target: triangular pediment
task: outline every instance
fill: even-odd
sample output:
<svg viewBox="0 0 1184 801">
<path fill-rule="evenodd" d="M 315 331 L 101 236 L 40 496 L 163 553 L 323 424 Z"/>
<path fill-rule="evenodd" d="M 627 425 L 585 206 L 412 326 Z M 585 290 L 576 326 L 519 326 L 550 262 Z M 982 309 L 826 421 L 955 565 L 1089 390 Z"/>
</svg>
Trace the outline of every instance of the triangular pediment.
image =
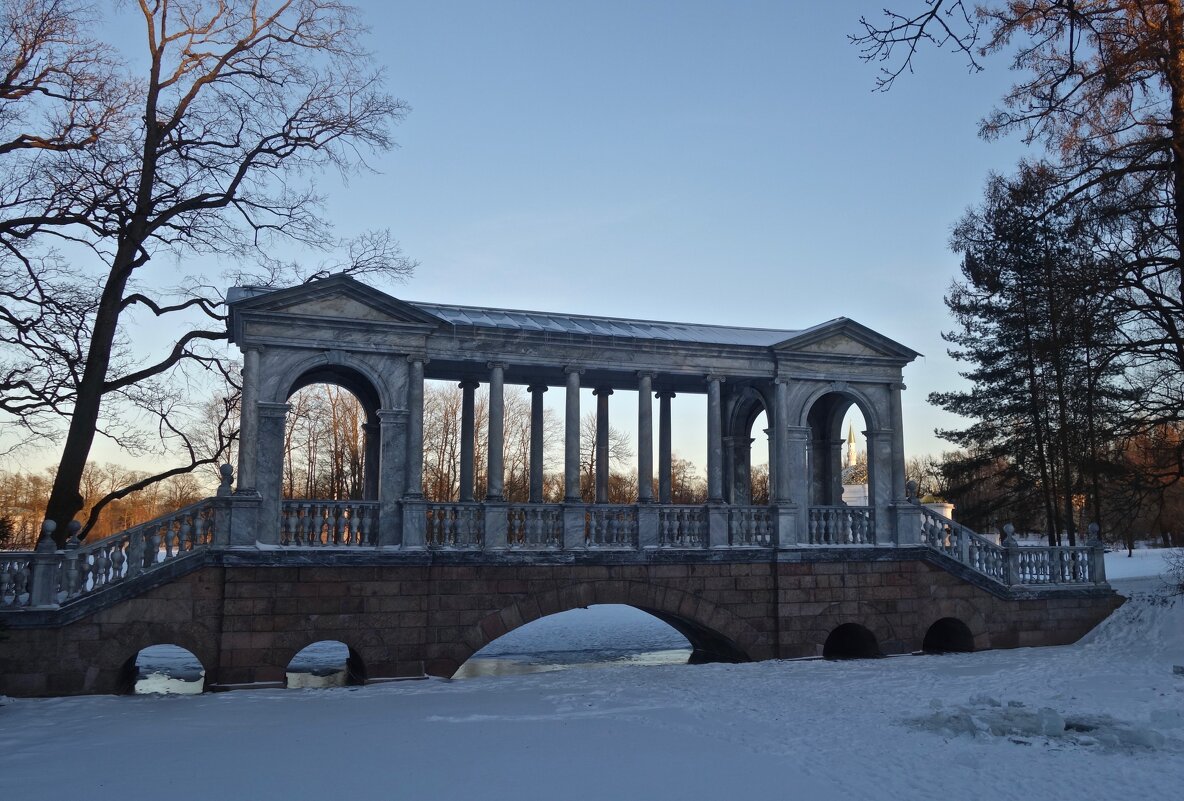
<svg viewBox="0 0 1184 801">
<path fill-rule="evenodd" d="M 921 354 L 865 326 L 847 318 L 839 318 L 803 331 L 775 346 L 776 351 L 821 356 L 876 358 L 889 358 L 909 362 Z"/>
<path fill-rule="evenodd" d="M 441 322 L 438 317 L 344 275 L 336 275 L 291 288 L 262 292 L 239 289 L 240 298 L 230 297 L 233 313 L 256 312 L 290 315 L 297 318 L 346 320 L 397 324 L 436 325 Z"/>
</svg>

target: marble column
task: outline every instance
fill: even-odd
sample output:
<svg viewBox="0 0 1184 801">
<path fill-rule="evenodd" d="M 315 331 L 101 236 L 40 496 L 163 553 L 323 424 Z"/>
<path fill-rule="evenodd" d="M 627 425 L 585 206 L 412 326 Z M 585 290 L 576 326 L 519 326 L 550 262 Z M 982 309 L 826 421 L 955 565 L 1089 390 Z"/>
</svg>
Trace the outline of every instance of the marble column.
<svg viewBox="0 0 1184 801">
<path fill-rule="evenodd" d="M 258 411 L 260 372 L 260 353 L 257 347 L 247 347 L 244 352 L 244 361 L 242 381 L 239 442 L 239 465 L 237 485 L 238 492 L 257 489 L 258 429 Z"/>
<path fill-rule="evenodd" d="M 609 458 L 609 396 L 613 395 L 613 390 L 607 386 L 599 386 L 593 392 L 597 399 L 595 457 L 595 502 L 599 504 L 608 503 Z"/>
<path fill-rule="evenodd" d="M 381 443 L 380 426 L 377 422 L 368 422 L 363 424 L 364 442 L 364 458 L 363 499 L 368 500 L 378 500 Z"/>
<path fill-rule="evenodd" d="M 676 394 L 669 390 L 663 390 L 655 393 L 659 400 L 659 454 L 658 458 L 659 488 L 659 503 L 670 504 L 672 500 L 672 461 L 671 400 Z"/>
<path fill-rule="evenodd" d="M 751 437 L 740 435 L 729 437 L 728 449 L 731 454 L 731 476 L 732 490 L 729 502 L 735 505 L 751 505 L 752 501 L 751 478 L 751 446 L 754 441 Z"/>
<path fill-rule="evenodd" d="M 580 375 L 583 371 L 579 368 L 566 367 L 565 456 L 565 503 L 581 503 L 580 483 Z"/>
<path fill-rule="evenodd" d="M 652 413 L 652 385 L 653 373 L 641 372 L 638 377 L 638 503 L 651 503 L 653 499 L 653 436 Z"/>
<path fill-rule="evenodd" d="M 790 487 L 791 469 L 800 469 L 803 475 L 805 470 L 804 447 L 801 454 L 803 465 L 791 467 L 793 459 L 789 438 L 790 423 L 789 419 L 788 382 L 787 378 L 776 378 L 775 383 L 775 402 L 774 411 L 771 416 L 772 434 L 770 452 L 770 495 L 774 503 L 787 503 L 793 500 Z"/>
<path fill-rule="evenodd" d="M 418 357 L 409 357 L 409 377 L 407 394 L 408 416 L 406 467 L 407 483 L 405 496 L 417 499 L 423 497 L 423 466 L 424 368 L 425 360 Z"/>
<path fill-rule="evenodd" d="M 894 501 L 904 500 L 905 495 L 905 458 L 903 428 L 903 419 L 901 393 L 906 387 L 903 383 L 894 383 L 889 385 L 892 434 L 892 497 Z M 869 447 L 869 461 L 871 451 Z"/>
<path fill-rule="evenodd" d="M 380 529 L 379 536 L 379 545 L 394 546 L 402 544 L 403 521 L 400 503 L 406 488 L 406 462 L 408 411 L 404 409 L 380 409 L 377 413 L 381 430 L 381 448 L 379 490 L 380 511 L 379 516 Z"/>
<path fill-rule="evenodd" d="M 283 473 L 286 426 L 286 415 L 290 408 L 287 403 L 257 403 L 258 413 L 256 435 L 258 467 L 254 485 L 262 498 L 257 541 L 269 544 L 278 544 L 281 501 L 283 490 Z"/>
<path fill-rule="evenodd" d="M 531 395 L 530 461 L 529 492 L 529 502 L 534 503 L 541 503 L 543 499 L 544 475 L 544 413 L 543 394 L 549 388 L 544 384 L 536 384 L 528 386 L 528 391 Z"/>
<path fill-rule="evenodd" d="M 490 363 L 489 403 L 487 470 L 487 487 L 486 500 L 492 502 L 504 502 L 504 372 L 506 365 L 502 363 Z"/>
<path fill-rule="evenodd" d="M 708 387 L 708 408 L 707 412 L 708 444 L 707 461 L 708 483 L 708 503 L 723 503 L 723 454 L 722 429 L 721 385 L 724 379 L 716 375 L 709 375 L 706 379 Z"/>
<path fill-rule="evenodd" d="M 829 489 L 828 493 L 830 498 L 828 505 L 843 505 L 843 457 L 846 447 L 845 439 L 827 440 L 828 452 L 827 462 L 828 468 Z"/>
<path fill-rule="evenodd" d="M 459 383 L 462 393 L 460 480 L 459 501 L 464 502 L 473 502 L 475 489 L 475 391 L 479 384 L 475 379 L 467 379 Z"/>
</svg>

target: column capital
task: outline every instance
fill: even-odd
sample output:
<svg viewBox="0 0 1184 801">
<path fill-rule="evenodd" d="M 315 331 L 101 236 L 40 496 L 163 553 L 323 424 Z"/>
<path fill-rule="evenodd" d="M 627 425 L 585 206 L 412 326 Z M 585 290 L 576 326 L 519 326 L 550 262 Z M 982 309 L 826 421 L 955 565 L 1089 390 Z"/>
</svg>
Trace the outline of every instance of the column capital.
<svg viewBox="0 0 1184 801">
<path fill-rule="evenodd" d="M 723 441 L 735 447 L 736 446 L 747 447 L 754 443 L 755 439 L 746 435 L 732 435 L 723 437 Z"/>
<path fill-rule="evenodd" d="M 544 384 L 531 383 L 527 388 L 528 392 L 532 393 L 539 392 L 545 392 L 549 389 L 549 385 Z"/>
<path fill-rule="evenodd" d="M 379 409 L 377 412 L 380 424 L 393 424 L 406 423 L 409 416 L 409 411 L 405 409 Z"/>
<path fill-rule="evenodd" d="M 672 390 L 668 389 L 662 389 L 655 392 L 655 397 L 660 399 L 667 398 L 672 398 L 676 397 L 676 393 Z"/>
<path fill-rule="evenodd" d="M 577 366 L 568 365 L 563 368 L 565 374 L 576 374 L 581 375 L 585 373 L 585 368 Z"/>
<path fill-rule="evenodd" d="M 486 367 L 490 370 L 506 370 L 508 366 L 506 362 L 498 361 L 491 361 L 486 363 Z"/>
<path fill-rule="evenodd" d="M 239 348 L 244 354 L 249 353 L 260 353 L 265 348 L 260 344 L 240 344 Z"/>
<path fill-rule="evenodd" d="M 639 378 L 648 378 L 652 379 L 656 377 L 656 372 L 651 370 L 644 370 L 642 371 L 637 371 L 635 375 Z"/>
<path fill-rule="evenodd" d="M 887 383 L 890 390 L 903 391 L 907 389 L 907 386 L 901 381 L 892 381 Z"/>
<path fill-rule="evenodd" d="M 609 386 L 605 385 L 597 386 L 593 391 L 593 395 L 598 396 L 608 396 L 614 394 L 614 390 Z"/>
<path fill-rule="evenodd" d="M 708 383 L 718 382 L 719 383 L 726 383 L 727 377 L 723 375 L 714 373 L 709 373 L 704 376 L 704 381 Z"/>
<path fill-rule="evenodd" d="M 257 402 L 256 405 L 260 417 L 284 417 L 290 410 L 290 405 L 286 402 L 279 403 L 265 402 Z"/>
<path fill-rule="evenodd" d="M 476 389 L 480 387 L 480 382 L 473 378 L 466 378 L 459 382 L 458 386 L 462 389 Z"/>
<path fill-rule="evenodd" d="M 803 440 L 809 440 L 811 437 L 811 431 L 809 426 L 791 426 L 784 426 L 788 436 L 792 438 Z"/>
<path fill-rule="evenodd" d="M 776 375 L 773 379 L 773 383 L 776 385 L 785 385 L 790 383 L 792 379 L 789 375 Z"/>
<path fill-rule="evenodd" d="M 411 354 L 406 357 L 407 362 L 412 364 L 419 363 L 422 365 L 427 365 L 431 360 L 425 356 L 417 354 Z"/>
</svg>

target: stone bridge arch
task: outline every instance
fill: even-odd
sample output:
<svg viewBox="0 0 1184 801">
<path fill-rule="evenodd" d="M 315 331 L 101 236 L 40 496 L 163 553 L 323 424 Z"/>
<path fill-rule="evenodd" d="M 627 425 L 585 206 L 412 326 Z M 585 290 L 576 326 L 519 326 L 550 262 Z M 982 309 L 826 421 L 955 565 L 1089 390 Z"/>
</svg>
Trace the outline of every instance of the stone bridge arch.
<svg viewBox="0 0 1184 801">
<path fill-rule="evenodd" d="M 117 627 L 109 627 L 108 638 L 87 670 L 89 678 L 93 676 L 93 687 L 91 691 L 121 694 L 132 692 L 136 679 L 136 659 L 143 649 L 158 645 L 174 645 L 186 649 L 196 657 L 204 669 L 207 687 L 216 683 L 220 657 L 219 637 L 215 632 L 198 623 L 171 624 L 154 621 L 131 621 Z"/>
<path fill-rule="evenodd" d="M 975 651 L 991 649 L 990 631 L 985 617 L 974 603 L 965 599 L 957 598 L 936 598 L 919 610 L 916 619 L 916 630 L 913 636 L 913 646 L 911 650 L 917 651 L 921 650 L 927 632 L 932 625 L 945 618 L 952 618 L 960 621 L 966 625 L 972 635 Z"/>
<path fill-rule="evenodd" d="M 689 592 L 638 581 L 605 580 L 585 582 L 520 598 L 499 610 L 487 615 L 466 630 L 460 641 L 443 645 L 436 656 L 427 663 L 424 670 L 431 675 L 449 677 L 477 652 L 498 638 L 534 620 L 554 614 L 598 604 L 618 604 L 631 606 L 654 616 L 670 625 L 688 638 L 694 649 L 692 662 L 697 652 L 701 661 L 756 661 L 775 657 L 774 649 L 768 638 L 732 612 Z"/>
</svg>

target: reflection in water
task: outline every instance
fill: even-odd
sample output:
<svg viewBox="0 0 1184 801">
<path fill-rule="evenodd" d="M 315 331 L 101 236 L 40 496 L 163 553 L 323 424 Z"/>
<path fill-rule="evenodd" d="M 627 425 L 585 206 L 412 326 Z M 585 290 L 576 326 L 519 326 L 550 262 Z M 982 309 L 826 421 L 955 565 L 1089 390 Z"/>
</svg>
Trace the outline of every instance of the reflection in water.
<svg viewBox="0 0 1184 801">
<path fill-rule="evenodd" d="M 595 605 L 542 618 L 505 635 L 478 652 L 454 674 L 454 678 L 527 674 L 575 668 L 603 668 L 627 665 L 666 665 L 687 663 L 692 650 L 689 642 L 671 627 L 646 613 L 628 606 L 612 605 Z"/>
</svg>

